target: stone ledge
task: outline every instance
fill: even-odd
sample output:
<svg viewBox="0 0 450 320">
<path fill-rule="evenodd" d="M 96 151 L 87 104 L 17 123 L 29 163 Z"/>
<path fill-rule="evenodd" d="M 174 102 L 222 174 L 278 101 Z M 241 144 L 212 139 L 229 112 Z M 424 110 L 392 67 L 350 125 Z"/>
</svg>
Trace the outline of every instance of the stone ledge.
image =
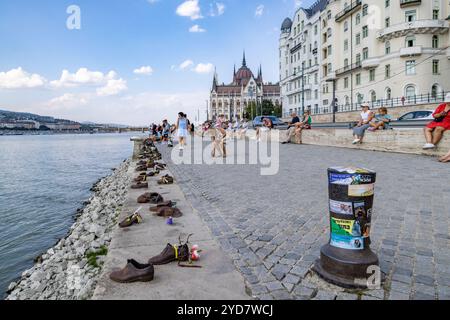
<svg viewBox="0 0 450 320">
<path fill-rule="evenodd" d="M 428 151 L 421 149 L 425 142 L 424 134 L 422 129 L 400 129 L 386 130 L 374 132 L 366 132 L 363 145 L 353 145 L 352 142 L 354 140 L 351 129 L 313 129 L 303 131 L 303 143 L 307 144 L 325 146 L 341 147 L 374 151 L 392 152 L 433 156 L 444 156 L 450 149 L 450 134 L 446 134 L 436 150 Z M 296 143 L 294 138 L 292 142 Z"/>
</svg>

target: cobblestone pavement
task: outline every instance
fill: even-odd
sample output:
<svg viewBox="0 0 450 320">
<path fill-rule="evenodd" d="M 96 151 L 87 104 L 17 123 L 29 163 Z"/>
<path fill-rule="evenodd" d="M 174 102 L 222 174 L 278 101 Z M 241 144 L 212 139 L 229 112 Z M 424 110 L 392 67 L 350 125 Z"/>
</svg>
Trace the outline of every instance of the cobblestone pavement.
<svg viewBox="0 0 450 320">
<path fill-rule="evenodd" d="M 169 149 L 162 147 L 162 152 L 180 186 L 226 252 L 232 257 L 237 268 L 244 276 L 249 288 L 257 299 L 335 299 L 339 300 L 374 299 L 450 299 L 450 231 L 449 226 L 450 208 L 450 166 L 441 164 L 431 157 L 373 152 L 328 147 L 287 145 L 280 147 L 280 172 L 275 176 L 261 176 L 259 167 L 254 165 L 171 165 Z M 371 249 L 379 255 L 382 272 L 388 276 L 382 289 L 367 291 L 349 291 L 327 284 L 316 276 L 310 269 L 320 254 L 320 247 L 329 240 L 329 229 L 327 168 L 336 165 L 352 165 L 370 168 L 378 173 L 375 198 Z"/>
</svg>

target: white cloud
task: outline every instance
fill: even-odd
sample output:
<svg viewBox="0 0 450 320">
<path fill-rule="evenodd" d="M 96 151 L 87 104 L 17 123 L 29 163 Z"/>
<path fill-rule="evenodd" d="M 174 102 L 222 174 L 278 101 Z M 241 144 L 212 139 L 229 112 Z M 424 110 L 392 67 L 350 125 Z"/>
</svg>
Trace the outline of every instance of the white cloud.
<svg viewBox="0 0 450 320">
<path fill-rule="evenodd" d="M 184 61 L 184 62 L 180 64 L 179 68 L 182 70 L 184 70 L 194 65 L 194 62 L 191 60 L 188 60 Z"/>
<path fill-rule="evenodd" d="M 215 3 L 211 3 L 210 5 L 210 9 L 209 16 L 214 17 L 223 15 L 225 13 L 225 9 L 226 7 L 224 3 L 217 2 Z"/>
<path fill-rule="evenodd" d="M 262 5 L 260 5 L 256 8 L 255 15 L 257 17 L 261 17 L 264 13 L 265 6 L 261 4 Z"/>
<path fill-rule="evenodd" d="M 176 14 L 183 17 L 188 17 L 192 20 L 195 20 L 203 18 L 201 14 L 201 10 L 199 6 L 199 0 L 187 0 L 178 6 L 176 10 Z"/>
<path fill-rule="evenodd" d="M 199 25 L 196 25 L 192 26 L 189 30 L 189 32 L 194 33 L 202 33 L 207 31 L 199 26 Z"/>
<path fill-rule="evenodd" d="M 295 7 L 297 8 L 302 6 L 302 0 L 295 0 Z"/>
<path fill-rule="evenodd" d="M 158 0 L 147 0 L 147 2 L 151 4 L 154 4 L 160 1 Z"/>
<path fill-rule="evenodd" d="M 53 108 L 67 108 L 76 107 L 80 106 L 85 105 L 88 103 L 88 98 L 84 95 L 77 95 L 69 93 L 66 93 L 61 96 L 54 98 L 49 101 L 47 105 Z"/>
<path fill-rule="evenodd" d="M 109 80 L 108 80 L 105 86 L 97 89 L 97 94 L 100 96 L 111 96 L 116 95 L 128 89 L 126 80 L 120 79 L 111 79 Z"/>
<path fill-rule="evenodd" d="M 150 75 L 154 72 L 153 71 L 152 67 L 148 66 L 143 66 L 139 68 L 134 70 L 134 74 L 141 75 Z"/>
<path fill-rule="evenodd" d="M 116 78 L 117 75 L 113 70 L 106 74 L 98 71 L 90 71 L 86 68 L 80 68 L 77 72 L 72 74 L 67 70 L 63 70 L 62 74 L 59 80 L 51 81 L 50 85 L 56 88 L 67 87 L 75 87 L 83 85 L 101 85 L 107 82 L 108 80 Z"/>
<path fill-rule="evenodd" d="M 216 3 L 217 9 L 217 13 L 219 16 L 224 14 L 225 10 L 225 4 L 221 3 Z"/>
<path fill-rule="evenodd" d="M 214 71 L 214 65 L 210 63 L 203 64 L 205 63 L 200 63 L 192 70 L 195 71 L 197 73 L 202 74 L 206 74 L 210 73 Z"/>
<path fill-rule="evenodd" d="M 0 72 L 0 89 L 10 89 L 31 88 L 35 88 L 44 86 L 46 84 L 47 80 L 43 77 L 37 74 L 31 74 L 25 71 L 21 67 L 5 72 Z"/>
</svg>

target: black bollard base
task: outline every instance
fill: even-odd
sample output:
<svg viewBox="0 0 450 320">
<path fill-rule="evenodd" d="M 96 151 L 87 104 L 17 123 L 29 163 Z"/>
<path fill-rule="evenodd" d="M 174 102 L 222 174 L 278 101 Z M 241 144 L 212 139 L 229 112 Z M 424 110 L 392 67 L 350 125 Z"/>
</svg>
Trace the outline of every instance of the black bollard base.
<svg viewBox="0 0 450 320">
<path fill-rule="evenodd" d="M 369 284 L 369 279 L 373 274 L 373 270 L 371 271 L 370 267 L 377 266 L 379 265 L 378 257 L 369 248 L 362 250 L 347 250 L 334 247 L 328 244 L 321 248 L 321 258 L 316 261 L 313 270 L 321 277 L 325 280 L 331 283 L 345 288 L 356 289 L 367 289 Z"/>
</svg>

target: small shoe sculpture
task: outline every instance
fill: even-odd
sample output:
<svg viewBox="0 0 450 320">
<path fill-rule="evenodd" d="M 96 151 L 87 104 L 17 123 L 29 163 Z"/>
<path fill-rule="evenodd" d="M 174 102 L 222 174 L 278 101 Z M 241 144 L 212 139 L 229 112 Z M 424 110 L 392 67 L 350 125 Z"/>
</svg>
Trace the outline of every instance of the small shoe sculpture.
<svg viewBox="0 0 450 320">
<path fill-rule="evenodd" d="M 138 166 L 137 168 L 136 166 L 136 171 L 139 172 L 147 171 L 147 166 Z"/>
<path fill-rule="evenodd" d="M 149 211 L 150 210 L 152 212 L 158 212 L 160 211 L 162 207 L 171 208 L 176 206 L 176 202 L 170 201 L 165 201 L 167 202 L 162 202 L 158 204 L 154 207 L 150 207 Z"/>
<path fill-rule="evenodd" d="M 183 214 L 178 208 L 168 207 L 160 207 L 156 212 L 155 210 L 155 214 L 160 217 L 169 218 L 167 217 L 179 218 L 183 216 Z"/>
<path fill-rule="evenodd" d="M 148 188 L 148 183 L 146 182 L 137 182 L 137 183 L 132 185 L 131 188 L 134 189 L 139 189 Z"/>
<path fill-rule="evenodd" d="M 120 228 L 127 228 L 135 224 L 139 224 L 142 223 L 143 220 L 139 213 L 134 213 L 134 214 L 129 216 L 122 221 L 119 225 Z"/>
<path fill-rule="evenodd" d="M 173 177 L 169 176 L 170 175 L 166 175 L 162 177 L 160 177 L 162 178 L 158 180 L 158 184 L 162 185 L 164 184 L 166 185 L 175 183 L 174 182 L 174 181 Z"/>
<path fill-rule="evenodd" d="M 128 260 L 127 265 L 123 269 L 115 271 L 110 274 L 110 280 L 120 283 L 146 282 L 151 282 L 154 278 L 154 268 L 152 264 L 141 264 L 136 261 L 131 259 L 132 260 Z"/>
<path fill-rule="evenodd" d="M 156 204 L 160 203 L 164 201 L 164 199 L 160 194 L 156 193 L 152 193 L 148 192 L 149 193 L 144 193 L 144 194 L 138 197 L 137 202 L 142 204 L 143 203 L 147 203 Z"/>
<path fill-rule="evenodd" d="M 164 250 L 158 255 L 149 259 L 148 263 L 155 265 L 164 265 L 172 262 L 179 261 L 187 261 L 189 258 L 190 252 L 189 248 L 187 244 L 178 246 L 170 244 L 167 244 Z"/>
</svg>

